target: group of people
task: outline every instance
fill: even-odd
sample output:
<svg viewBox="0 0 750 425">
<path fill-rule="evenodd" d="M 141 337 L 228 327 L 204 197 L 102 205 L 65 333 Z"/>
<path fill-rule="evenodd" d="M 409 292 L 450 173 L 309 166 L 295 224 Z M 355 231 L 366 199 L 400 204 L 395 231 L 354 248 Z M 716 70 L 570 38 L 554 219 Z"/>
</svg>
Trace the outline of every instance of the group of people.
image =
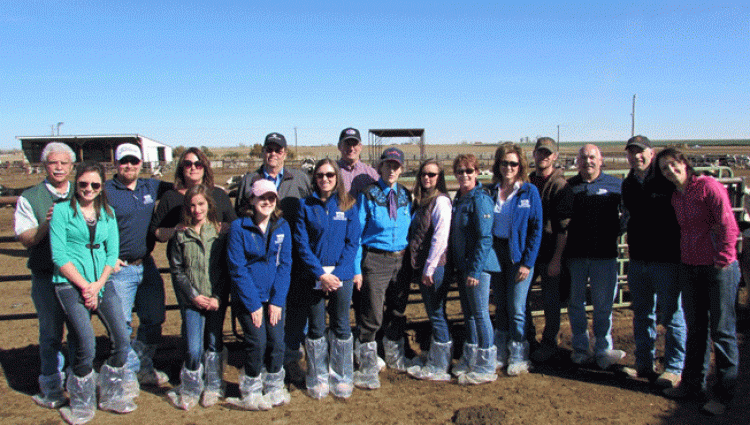
<svg viewBox="0 0 750 425">
<path fill-rule="evenodd" d="M 68 181 L 76 154 L 64 143 L 50 142 L 41 153 L 48 178 L 24 192 L 17 202 L 15 232 L 29 251 L 33 301 L 39 316 L 40 392 L 32 398 L 49 409 L 62 407 L 64 419 L 73 424 L 90 422 L 97 407 L 120 413 L 133 412 L 140 385 L 164 385 L 169 378 L 152 364 L 164 320 L 164 285 L 150 253 L 156 241 L 166 242 L 173 286 L 180 309 L 183 360 L 179 385 L 166 394 L 177 408 L 210 407 L 224 396 L 223 369 L 227 359 L 221 336 L 228 303 L 242 329 L 246 356 L 239 377 L 240 397 L 225 400 L 245 410 L 265 410 L 291 401 L 284 380 L 303 381 L 311 398 L 350 397 L 354 388 L 379 389 L 379 373 L 385 366 L 419 379 L 477 384 L 496 381 L 498 369 L 513 377 L 528 372 L 531 362 L 545 363 L 559 356 L 560 310 L 569 290 L 568 314 L 572 331 L 572 363 L 614 369 L 626 354 L 612 346 L 612 309 L 617 287 L 618 238 L 627 230 L 630 260 L 627 274 L 634 307 L 635 367 L 619 369 L 665 388 L 667 397 L 705 399 L 711 340 L 715 349 L 718 380 L 704 411 L 722 413 L 736 386 L 738 359 L 734 311 L 739 275 L 735 247 L 738 231 L 726 189 L 712 177 L 698 176 L 680 151 L 668 147 L 655 156 L 648 137 L 634 136 L 625 145 L 631 170 L 624 181 L 602 172 L 602 152 L 587 143 L 577 154 L 578 174 L 567 180 L 556 164 L 558 149 L 553 138 L 539 138 L 533 152 L 535 168 L 531 173 L 525 151 L 515 143 L 501 143 L 495 154 L 491 184 L 479 183 L 480 165 L 474 154 L 458 154 L 451 167 L 459 188 L 451 200 L 442 163 L 431 159 L 420 164 L 413 189 L 398 183 L 406 163 L 402 150 L 387 147 L 374 168 L 359 160 L 362 144 L 359 130 L 346 128 L 339 137 L 340 160 L 322 159 L 316 163 L 311 176 L 284 166 L 287 146 L 284 136 L 274 132 L 264 138 L 262 167 L 242 177 L 234 206 L 223 189 L 215 185 L 210 163 L 201 149 L 189 148 L 180 155 L 173 184 L 139 177 L 143 157 L 138 146 L 123 143 L 115 151 L 117 174 L 107 181 L 101 164 L 87 161 L 77 164 L 73 185 Z M 412 282 L 418 285 L 432 329 L 429 349 L 416 359 L 405 358 L 406 307 Z M 457 282 L 464 319 L 464 336 L 460 359 L 452 365 L 454 345 L 444 308 L 450 283 Z M 105 326 L 112 344 L 111 354 L 97 374 L 94 370 L 95 335 L 89 319 L 95 313 Z M 531 284 L 540 279 L 546 323 L 538 343 L 527 299 Z M 663 374 L 655 372 L 656 311 L 667 331 Z M 587 286 L 593 303 L 593 350 L 586 312 Z M 63 325 L 68 326 L 68 369 L 62 349 Z M 131 342 L 133 310 L 139 317 L 138 333 Z M 357 324 L 353 332 L 348 315 L 353 304 Z M 495 321 L 490 320 L 490 293 L 495 303 Z M 382 336 L 383 359 L 378 355 L 378 339 Z M 299 363 L 305 354 L 304 378 Z"/>
</svg>

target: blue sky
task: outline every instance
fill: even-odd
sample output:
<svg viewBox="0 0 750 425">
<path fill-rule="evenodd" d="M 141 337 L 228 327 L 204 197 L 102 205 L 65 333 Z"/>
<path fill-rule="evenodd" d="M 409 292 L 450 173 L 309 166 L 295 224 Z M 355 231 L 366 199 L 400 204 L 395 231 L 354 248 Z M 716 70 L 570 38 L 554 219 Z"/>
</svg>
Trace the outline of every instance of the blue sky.
<svg viewBox="0 0 750 425">
<path fill-rule="evenodd" d="M 224 1 L 201 2 L 147 1 L 0 1 L 0 149 L 18 148 L 17 135 L 50 135 L 50 125 L 61 121 L 60 134 L 141 134 L 174 146 L 231 146 L 261 143 L 266 133 L 279 130 L 292 142 L 296 126 L 299 144 L 335 143 L 342 127 L 355 126 L 365 133 L 370 128 L 425 128 L 427 143 L 493 142 L 545 135 L 556 137 L 558 124 L 562 141 L 626 140 L 630 135 L 632 97 L 636 93 L 636 131 L 655 139 L 708 138 L 750 138 L 750 7 L 739 3 L 626 2 L 616 5 L 590 3 L 404 2 L 334 1 L 324 3 Z"/>
</svg>

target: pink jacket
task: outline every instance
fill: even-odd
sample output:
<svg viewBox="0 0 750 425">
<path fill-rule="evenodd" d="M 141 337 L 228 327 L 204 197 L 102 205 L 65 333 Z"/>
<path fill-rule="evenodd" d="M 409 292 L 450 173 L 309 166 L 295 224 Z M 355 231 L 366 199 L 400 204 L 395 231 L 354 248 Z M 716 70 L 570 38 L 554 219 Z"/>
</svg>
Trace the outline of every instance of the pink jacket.
<svg viewBox="0 0 750 425">
<path fill-rule="evenodd" d="M 736 260 L 736 245 L 739 231 L 726 188 L 714 178 L 707 176 L 691 176 L 683 192 L 675 191 L 672 201 L 681 230 L 681 260 L 684 264 L 693 265 L 715 265 L 723 268 Z"/>
</svg>

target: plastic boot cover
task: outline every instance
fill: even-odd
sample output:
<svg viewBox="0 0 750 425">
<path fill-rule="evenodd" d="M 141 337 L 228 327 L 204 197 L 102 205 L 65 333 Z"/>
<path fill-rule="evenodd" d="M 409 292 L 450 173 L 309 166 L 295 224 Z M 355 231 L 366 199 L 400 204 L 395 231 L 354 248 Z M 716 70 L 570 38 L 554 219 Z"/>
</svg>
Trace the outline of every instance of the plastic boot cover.
<svg viewBox="0 0 750 425">
<path fill-rule="evenodd" d="M 410 375 L 418 379 L 438 381 L 450 381 L 451 377 L 448 371 L 452 357 L 452 342 L 440 343 L 432 339 L 429 350 L 426 363 L 422 366 L 413 366 L 408 368 L 407 371 Z"/>
<path fill-rule="evenodd" d="M 307 366 L 307 371 L 305 381 L 308 395 L 315 399 L 321 399 L 327 396 L 329 392 L 328 350 L 328 342 L 326 336 L 316 339 L 312 339 L 306 338 L 305 343 Z"/>
<path fill-rule="evenodd" d="M 125 395 L 123 377 L 125 373 L 125 367 L 115 368 L 105 363 L 101 368 L 98 378 L 99 396 L 99 409 L 123 414 L 133 412 L 137 407 L 131 398 Z"/>
<path fill-rule="evenodd" d="M 284 384 L 285 371 L 282 367 L 279 372 L 273 373 L 264 372 L 260 375 L 263 377 L 263 393 L 273 407 L 289 403 L 291 401 L 291 397 Z"/>
<path fill-rule="evenodd" d="M 476 360 L 474 367 L 470 369 L 470 371 L 458 377 L 459 384 L 480 384 L 494 381 L 497 379 L 496 368 L 497 347 L 493 346 L 486 349 L 477 349 Z"/>
<path fill-rule="evenodd" d="M 135 339 L 131 344 L 132 348 L 137 354 L 140 361 L 140 369 L 137 375 L 140 384 L 152 386 L 161 386 L 167 384 L 169 380 L 168 376 L 163 372 L 155 369 L 153 363 L 153 358 L 155 354 L 157 346 L 154 344 L 145 344 Z"/>
<path fill-rule="evenodd" d="M 65 404 L 67 400 L 64 394 L 64 388 L 65 374 L 62 372 L 58 372 L 51 375 L 39 375 L 38 380 L 40 389 L 40 393 L 31 397 L 37 405 L 51 409 L 56 409 Z"/>
<path fill-rule="evenodd" d="M 200 404 L 204 407 L 210 407 L 217 403 L 219 399 L 224 397 L 226 385 L 223 379 L 223 374 L 228 354 L 227 348 L 225 346 L 221 353 L 217 352 L 205 351 L 204 356 L 205 383 L 205 387 Z"/>
<path fill-rule="evenodd" d="M 529 345 L 528 341 L 519 342 L 515 341 L 511 341 L 509 344 L 509 353 L 510 351 L 509 362 L 507 372 L 509 376 L 517 376 L 524 373 L 527 373 L 529 369 Z"/>
<path fill-rule="evenodd" d="M 68 424 L 75 425 L 85 424 L 93 419 L 95 415 L 96 405 L 96 374 L 93 370 L 87 376 L 79 378 L 72 373 L 70 373 L 67 379 L 67 389 L 70 396 L 70 405 L 66 407 L 62 407 L 60 410 L 61 415 Z"/>
<path fill-rule="evenodd" d="M 347 398 L 351 396 L 353 391 L 353 339 L 351 336 L 345 340 L 336 339 L 331 332 L 329 335 L 330 341 L 329 378 L 329 384 L 330 390 L 334 397 L 341 398 Z"/>
<path fill-rule="evenodd" d="M 183 410 L 189 410 L 197 405 L 204 387 L 203 378 L 203 369 L 201 364 L 198 370 L 192 371 L 188 369 L 183 365 L 180 374 L 181 383 L 178 387 L 166 393 L 174 406 Z"/>
<path fill-rule="evenodd" d="M 266 397 L 262 394 L 263 386 L 261 376 L 251 377 L 246 376 L 243 367 L 239 375 L 239 387 L 242 398 L 237 398 L 231 397 L 226 399 L 227 402 L 242 409 L 255 411 L 260 410 L 270 410 L 272 406 Z"/>
<path fill-rule="evenodd" d="M 393 341 L 387 338 L 383 338 L 383 343 L 385 354 L 385 361 L 388 368 L 393 369 L 399 372 L 406 372 L 408 366 L 411 366 L 405 356 L 405 339 L 403 338 L 397 341 Z"/>
<path fill-rule="evenodd" d="M 359 369 L 353 373 L 353 383 L 356 387 L 364 389 L 376 389 L 380 387 L 379 374 L 380 369 L 377 360 L 377 341 L 372 341 L 362 344 L 358 344 L 357 348 L 359 361 Z"/>
<path fill-rule="evenodd" d="M 508 332 L 495 331 L 494 340 L 495 345 L 497 348 L 497 352 L 496 367 L 500 369 L 504 368 L 508 363 L 509 356 L 508 337 Z"/>
<path fill-rule="evenodd" d="M 465 343 L 464 342 L 462 355 L 456 364 L 452 369 L 452 374 L 457 377 L 458 377 L 468 372 L 474 365 L 476 361 L 476 357 L 478 346 L 477 344 Z"/>
</svg>

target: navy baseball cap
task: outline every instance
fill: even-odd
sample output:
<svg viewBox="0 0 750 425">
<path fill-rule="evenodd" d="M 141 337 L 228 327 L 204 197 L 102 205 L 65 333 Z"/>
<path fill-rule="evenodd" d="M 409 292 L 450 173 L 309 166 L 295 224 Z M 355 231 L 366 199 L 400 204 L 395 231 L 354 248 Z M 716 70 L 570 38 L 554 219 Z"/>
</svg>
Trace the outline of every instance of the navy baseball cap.
<svg viewBox="0 0 750 425">
<path fill-rule="evenodd" d="M 380 161 L 381 165 L 384 161 L 394 161 L 398 163 L 403 167 L 404 161 L 404 153 L 399 149 L 395 147 L 390 147 L 385 149 L 380 157 Z"/>
<path fill-rule="evenodd" d="M 343 142 L 352 141 L 357 142 L 352 144 L 362 143 L 361 142 L 360 132 L 357 129 L 349 127 L 343 130 L 340 134 L 339 143 Z"/>
</svg>

